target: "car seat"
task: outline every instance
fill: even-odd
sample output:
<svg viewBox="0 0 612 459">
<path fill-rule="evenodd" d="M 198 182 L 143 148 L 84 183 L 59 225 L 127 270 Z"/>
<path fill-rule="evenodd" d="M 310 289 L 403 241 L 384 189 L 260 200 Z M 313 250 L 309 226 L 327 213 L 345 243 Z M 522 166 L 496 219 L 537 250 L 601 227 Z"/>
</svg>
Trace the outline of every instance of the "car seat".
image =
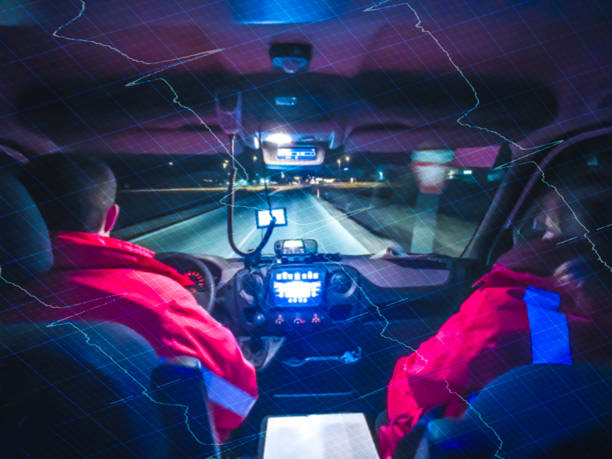
<svg viewBox="0 0 612 459">
<path fill-rule="evenodd" d="M 461 418 L 454 419 L 446 418 L 434 420 L 427 424 L 423 437 L 416 450 L 408 451 L 405 447 L 412 442 L 401 440 L 395 457 L 444 458 L 482 458 L 501 457 L 508 458 L 609 457 L 612 446 L 612 365 L 595 366 L 586 364 L 572 365 L 539 364 L 518 367 L 497 378 L 483 389 Z"/>
<path fill-rule="evenodd" d="M 0 434 L 3 457 L 68 457 L 97 456 L 154 458 L 208 456 L 216 454 L 206 407 L 206 392 L 198 359 L 187 357 L 161 362 L 145 339 L 127 327 L 112 323 L 55 322 L 39 323 L 0 324 Z M 22 184 L 13 176 L 2 172 L 0 179 L 0 296 L 10 296 L 11 290 L 43 273 L 52 266 L 52 252 L 47 228 L 35 204 Z"/>
</svg>

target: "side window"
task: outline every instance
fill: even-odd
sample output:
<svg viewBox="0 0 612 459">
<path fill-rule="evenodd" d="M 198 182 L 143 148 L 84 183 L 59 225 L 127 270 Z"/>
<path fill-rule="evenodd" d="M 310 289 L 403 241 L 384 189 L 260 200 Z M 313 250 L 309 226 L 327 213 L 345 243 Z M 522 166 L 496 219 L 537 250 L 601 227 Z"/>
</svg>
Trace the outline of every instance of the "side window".
<svg viewBox="0 0 612 459">
<path fill-rule="evenodd" d="M 517 223 L 514 228 L 513 237 L 515 245 L 521 242 L 530 240 L 539 239 L 543 237 L 546 231 L 546 218 L 548 217 L 547 212 L 544 206 L 544 199 L 542 195 L 539 195 L 529 207 L 522 218 Z"/>
</svg>

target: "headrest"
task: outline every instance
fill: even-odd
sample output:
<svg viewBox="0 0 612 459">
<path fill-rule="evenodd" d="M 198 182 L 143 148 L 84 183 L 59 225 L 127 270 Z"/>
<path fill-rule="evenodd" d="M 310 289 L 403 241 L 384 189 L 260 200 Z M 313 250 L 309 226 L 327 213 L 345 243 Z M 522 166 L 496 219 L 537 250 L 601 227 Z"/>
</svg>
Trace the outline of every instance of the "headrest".
<svg viewBox="0 0 612 459">
<path fill-rule="evenodd" d="M 0 176 L 0 262 L 1 274 L 4 279 L 14 282 L 20 282 L 38 275 L 49 269 L 53 262 L 50 240 L 48 230 L 38 209 L 25 187 L 12 175 L 2 172 Z"/>
</svg>

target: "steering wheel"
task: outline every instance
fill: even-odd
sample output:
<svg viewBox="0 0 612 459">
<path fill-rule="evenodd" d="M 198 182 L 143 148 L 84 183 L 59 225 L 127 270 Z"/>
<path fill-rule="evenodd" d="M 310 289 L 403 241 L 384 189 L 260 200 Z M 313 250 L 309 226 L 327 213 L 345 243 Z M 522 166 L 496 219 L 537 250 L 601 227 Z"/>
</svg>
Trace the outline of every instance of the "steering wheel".
<svg viewBox="0 0 612 459">
<path fill-rule="evenodd" d="M 160 253 L 156 255 L 156 259 L 174 268 L 181 273 L 191 278 L 197 286 L 192 292 L 199 304 L 209 313 L 214 309 L 216 297 L 216 290 L 214 277 L 209 267 L 201 260 L 191 255 L 182 253 L 169 252 L 167 253 Z"/>
</svg>

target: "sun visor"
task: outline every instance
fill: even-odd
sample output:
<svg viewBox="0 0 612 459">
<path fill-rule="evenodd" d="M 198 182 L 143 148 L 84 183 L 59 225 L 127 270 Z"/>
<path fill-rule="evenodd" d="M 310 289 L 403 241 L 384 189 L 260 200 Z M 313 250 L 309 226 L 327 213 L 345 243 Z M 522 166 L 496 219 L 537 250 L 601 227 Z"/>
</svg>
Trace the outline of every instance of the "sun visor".
<svg viewBox="0 0 612 459">
<path fill-rule="evenodd" d="M 471 167 L 486 168 L 491 168 L 495 163 L 500 151 L 500 145 L 488 145 L 488 146 L 461 148 L 456 148 L 452 164 L 454 166 L 465 168 Z"/>
<path fill-rule="evenodd" d="M 440 149 L 426 149 L 413 151 L 412 156 L 412 161 L 424 164 L 437 164 L 463 168 L 490 168 L 494 166 L 500 152 L 500 145 L 487 145 L 487 146 L 460 148 L 454 150 Z"/>
</svg>

